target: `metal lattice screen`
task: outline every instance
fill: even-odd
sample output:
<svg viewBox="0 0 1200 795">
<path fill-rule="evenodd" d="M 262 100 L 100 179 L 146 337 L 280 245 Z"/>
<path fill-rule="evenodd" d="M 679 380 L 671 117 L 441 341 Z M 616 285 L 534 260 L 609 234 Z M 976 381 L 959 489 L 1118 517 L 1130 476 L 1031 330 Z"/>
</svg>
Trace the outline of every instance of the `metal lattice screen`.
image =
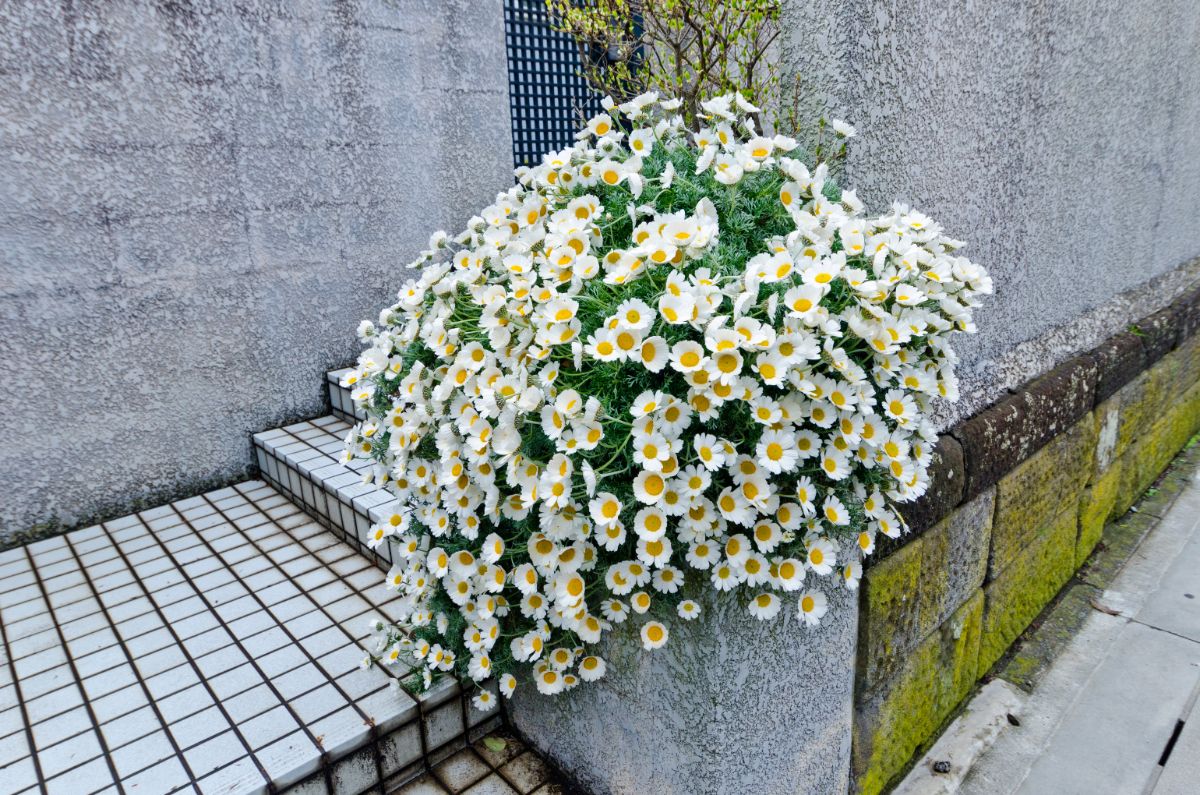
<svg viewBox="0 0 1200 795">
<path fill-rule="evenodd" d="M 544 0 L 505 0 L 504 8 L 514 160 L 516 166 L 537 164 L 544 153 L 562 148 L 572 143 L 579 123 L 579 112 L 590 115 L 600 111 L 599 97 L 589 90 L 585 81 L 578 75 L 580 64 L 576 45 L 570 37 L 551 28 Z"/>
</svg>

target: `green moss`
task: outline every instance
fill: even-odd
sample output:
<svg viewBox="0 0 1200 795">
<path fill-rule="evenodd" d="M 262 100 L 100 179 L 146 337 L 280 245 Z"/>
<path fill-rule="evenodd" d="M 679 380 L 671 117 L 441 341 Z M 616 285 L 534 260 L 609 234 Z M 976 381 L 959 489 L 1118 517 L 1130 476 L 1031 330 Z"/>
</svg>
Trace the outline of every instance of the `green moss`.
<svg viewBox="0 0 1200 795">
<path fill-rule="evenodd" d="M 1078 520 L 1074 502 L 1051 523 L 1046 532 L 1034 539 L 995 580 L 985 586 L 986 606 L 980 653 L 980 669 L 986 671 L 1001 657 L 1012 643 L 1070 578 L 1075 568 L 1074 552 Z"/>
<path fill-rule="evenodd" d="M 1086 560 L 1102 537 L 1105 525 L 1113 515 L 1122 482 L 1121 475 L 1121 459 L 1117 459 L 1090 485 L 1084 491 L 1080 498 L 1079 517 L 1079 530 L 1075 548 L 1075 564 L 1076 568 Z"/>
<path fill-rule="evenodd" d="M 866 689 L 885 679 L 902 663 L 909 646 L 905 641 L 917 634 L 919 622 L 919 592 L 923 571 L 923 547 L 926 539 L 922 534 L 869 569 L 863 579 L 860 620 L 858 673 L 860 689 Z"/>
<path fill-rule="evenodd" d="M 979 588 L 985 573 L 994 503 L 992 492 L 985 492 L 868 570 L 864 578 L 860 618 L 859 689 L 866 691 L 887 680 L 904 661 L 911 650 L 918 645 Z"/>
<path fill-rule="evenodd" d="M 941 727 L 945 720 L 969 693 L 977 678 L 980 631 L 984 601 L 982 592 L 978 591 L 969 600 L 908 656 L 903 666 L 891 679 L 885 689 L 867 698 L 856 707 L 852 759 L 854 791 L 868 795 L 879 793 L 904 770 L 911 757 Z"/>
<path fill-rule="evenodd" d="M 1121 486 L 1114 510 L 1119 516 L 1149 487 L 1196 431 L 1200 420 L 1200 384 L 1196 384 L 1174 402 L 1123 455 Z"/>
<path fill-rule="evenodd" d="M 1100 594 L 1101 590 L 1087 583 L 1072 580 L 1057 596 L 1050 607 L 1038 617 L 1035 623 L 1011 648 L 1009 657 L 997 666 L 996 675 L 1027 691 L 1031 691 L 1042 675 L 1074 637 L 1088 617 L 1093 613 L 1092 600 Z"/>
<path fill-rule="evenodd" d="M 1063 512 L 1065 506 L 1070 506 L 1072 514 L 1078 509 L 1078 500 L 1091 473 L 1097 433 L 1093 416 L 1089 414 L 1064 433 L 1060 435 L 1003 478 L 998 485 L 996 514 L 992 532 L 992 548 L 989 574 L 994 580 L 1046 532 L 1047 527 Z"/>
</svg>

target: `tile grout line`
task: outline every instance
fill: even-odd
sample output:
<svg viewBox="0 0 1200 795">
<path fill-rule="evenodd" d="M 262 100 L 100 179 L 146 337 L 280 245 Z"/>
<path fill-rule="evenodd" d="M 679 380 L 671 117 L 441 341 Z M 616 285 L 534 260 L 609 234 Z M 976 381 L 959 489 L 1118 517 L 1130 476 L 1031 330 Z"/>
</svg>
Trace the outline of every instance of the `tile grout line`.
<svg viewBox="0 0 1200 795">
<path fill-rule="evenodd" d="M 379 747 L 379 730 L 374 721 L 343 688 L 337 677 L 329 676 L 330 683 L 338 693 L 358 714 L 368 728 L 368 741 L 372 747 L 379 783 L 379 788 L 382 793 L 382 762 Z M 227 522 L 234 530 L 240 536 L 262 556 L 269 561 L 274 569 L 285 577 L 285 581 L 291 584 L 291 577 L 271 556 L 232 519 L 205 494 L 201 498 Z M 290 640 L 293 646 L 298 648 L 316 669 L 324 671 L 313 655 L 301 644 L 292 631 L 283 621 L 277 624 Z M 352 637 L 314 600 L 303 592 L 299 592 L 349 641 L 351 646 L 357 646 L 358 641 Z M 247 586 L 240 575 L 229 568 L 238 583 L 244 587 L 255 601 L 259 603 L 263 610 L 270 611 L 256 592 Z M 318 748 L 322 753 L 322 765 L 325 769 L 328 784 L 331 766 L 328 753 L 320 743 L 316 743 Z M 258 515 L 271 519 L 254 502 L 239 491 L 236 492 Z M 311 731 L 288 704 L 287 708 L 301 724 L 309 736 L 316 740 Z M 277 525 L 279 529 L 293 544 L 304 545 L 288 533 L 286 529 Z M 224 562 L 224 558 L 209 545 L 209 550 Z M 376 690 L 368 696 L 380 691 Z M 350 753 L 358 749 L 351 749 Z"/>
<path fill-rule="evenodd" d="M 312 474 L 303 472 L 278 455 L 274 449 L 270 450 L 263 449 L 264 454 L 272 459 L 277 465 L 295 473 L 298 478 L 309 483 L 314 490 L 326 491 L 319 485 Z M 335 536 L 342 536 L 341 541 L 351 548 L 352 552 L 363 555 L 374 565 L 376 558 L 373 550 L 361 550 L 362 544 L 355 535 L 352 539 L 344 538 L 349 531 L 343 528 L 331 529 Z M 462 738 L 468 739 L 471 731 L 468 702 L 466 691 L 461 682 L 457 682 L 461 716 L 463 725 Z M 306 503 L 301 495 L 297 495 L 289 486 L 279 483 L 277 489 L 292 500 L 301 510 L 320 525 L 324 525 L 320 518 L 308 513 L 302 509 Z M 457 737 L 446 741 L 431 750 L 427 744 L 424 728 L 419 733 L 422 749 L 422 758 L 427 764 L 432 754 L 440 751 L 457 740 Z M 316 451 L 326 458 L 332 457 L 322 452 L 309 441 L 297 436 L 286 428 L 277 430 L 294 440 L 291 444 L 300 443 Z M 423 701 L 419 699 L 414 699 L 417 705 L 419 718 L 423 728 L 427 715 Z M 330 496 L 341 505 L 347 506 L 353 513 L 358 513 L 351 503 L 344 503 L 335 492 Z M 336 438 L 336 435 L 319 428 L 328 435 Z M 356 474 L 347 467 L 346 472 L 350 474 Z M 332 463 L 338 463 L 335 458 Z"/>
<path fill-rule="evenodd" d="M 428 761 L 431 755 L 443 749 L 449 745 L 457 741 L 460 737 L 456 736 L 437 745 L 435 748 L 431 749 L 428 746 L 425 729 L 426 718 L 430 716 L 426 711 L 424 702 L 419 698 L 415 697 L 408 693 L 404 693 L 415 705 L 417 709 L 417 716 L 415 720 L 418 724 L 418 736 L 420 740 L 421 748 L 421 757 L 420 761 L 428 768 Z M 460 691 L 458 695 L 460 703 L 463 730 L 461 736 L 463 738 L 468 738 L 471 728 L 467 708 L 466 699 L 462 696 L 463 690 L 461 683 L 458 683 Z M 345 634 L 344 628 L 329 615 L 321 605 L 317 605 L 317 609 L 328 618 Z M 287 572 L 283 570 L 281 565 L 277 563 L 266 553 L 261 553 L 282 573 L 287 576 Z M 283 533 L 293 539 L 294 542 L 304 546 L 302 541 L 293 536 L 290 530 L 286 528 L 281 528 Z M 252 506 L 255 511 L 269 518 L 258 506 L 252 499 L 246 498 L 247 502 Z M 256 541 L 252 539 L 240 528 L 238 528 L 246 538 L 248 542 L 261 551 Z M 392 676 L 388 669 L 381 664 L 376 663 L 376 667 L 378 668 L 390 677 Z M 303 513 L 320 526 L 320 522 L 300 508 L 298 512 Z M 332 536 L 335 538 L 335 543 L 345 543 L 345 541 L 338 539 L 336 531 L 330 531 Z M 375 569 L 374 559 L 367 558 L 368 568 Z M 362 554 L 347 543 L 352 555 L 360 555 Z M 238 484 L 231 488 L 237 489 L 245 498 L 245 494 L 241 492 L 239 486 L 245 484 Z M 276 463 L 282 465 L 287 466 L 276 457 L 272 456 Z M 272 487 L 276 492 L 281 494 L 286 497 L 286 493 L 276 488 Z M 375 605 L 371 605 L 375 612 L 382 612 L 379 607 Z M 374 693 L 382 692 L 386 688 L 381 688 L 367 695 L 374 695 Z M 357 644 L 358 640 L 351 638 L 352 643 Z M 288 469 L 293 469 L 289 465 Z M 291 504 L 296 505 L 295 501 Z M 368 605 L 372 604 L 368 601 Z M 454 698 L 453 694 L 450 698 Z"/>
<path fill-rule="evenodd" d="M 439 750 L 453 740 L 448 741 L 431 750 L 428 745 L 425 727 L 427 716 L 424 703 L 420 698 L 413 698 L 417 709 L 418 737 L 420 742 L 422 766 L 428 769 L 430 767 L 428 763 L 433 750 Z M 314 517 L 303 510 L 304 501 L 302 495 L 296 495 L 290 487 L 277 480 L 276 485 L 277 490 L 299 507 L 303 513 L 314 519 L 319 525 L 325 525 L 319 517 Z M 265 456 L 273 460 L 277 467 L 283 467 L 288 470 L 295 472 L 298 478 L 307 479 L 309 478 L 297 468 L 289 464 L 272 450 L 261 448 Z M 339 542 L 346 543 L 345 537 L 345 530 L 329 528 L 337 539 L 340 535 Z M 299 441 L 304 442 L 285 429 L 284 433 Z M 310 486 L 321 489 L 324 494 L 324 486 L 318 486 L 310 480 Z M 343 504 L 335 492 L 332 496 L 339 505 Z M 464 719 L 464 737 L 467 731 L 466 721 Z M 371 565 L 375 566 L 374 559 L 370 558 Z M 326 494 L 326 502 L 331 495 Z M 333 520 L 329 517 L 328 521 L 332 524 Z M 354 547 L 349 547 L 354 551 Z"/>
<path fill-rule="evenodd" d="M 188 614 L 175 619 L 179 622 L 202 615 L 210 614 L 210 612 L 207 608 L 203 607 L 194 613 Z M 116 670 L 125 663 L 118 662 L 111 666 L 95 671 L 90 678 L 108 673 Z M 156 628 L 145 631 L 129 637 L 120 642 L 130 642 L 154 633 L 160 630 L 157 626 Z M 272 627 L 267 627 L 245 636 L 244 640 L 250 640 L 271 631 Z M 74 640 L 81 640 L 96 634 L 107 631 L 109 627 L 103 627 L 79 636 Z M 52 719 L 60 716 L 73 709 L 69 707 L 61 711 L 47 716 L 46 720 Z M 301 663 L 298 665 L 281 672 L 280 676 L 292 673 L 307 663 Z M 194 593 L 192 596 L 189 596 L 163 606 L 165 608 L 170 607 L 181 602 L 194 597 Z M 130 714 L 140 708 L 136 708 L 132 710 L 113 716 L 114 721 L 115 720 Z M 296 695 L 296 699 L 309 694 L 319 687 L 321 686 L 319 685 L 309 690 Z M 197 660 L 203 659 L 204 657 L 221 650 L 217 649 L 212 652 L 208 652 L 197 657 Z M 18 661 L 30 657 L 39 652 L 34 653 L 28 654 L 13 659 L 18 660 Z M 80 659 L 85 659 L 90 655 L 102 653 L 105 649 L 101 649 L 86 655 Z M 115 691 L 111 691 L 103 694 L 99 697 L 106 697 L 124 688 L 119 688 Z M 263 714 L 270 710 L 265 710 L 264 712 L 249 716 L 246 720 L 250 720 Z M 138 618 L 153 611 L 150 609 L 144 613 L 133 616 L 130 618 Z M 92 597 L 84 597 L 83 599 L 70 603 L 71 604 L 76 604 Z M 107 608 L 104 608 L 102 603 L 97 600 L 103 610 L 107 615 Z M 172 670 L 180 665 L 184 665 L 187 663 L 181 663 L 166 670 Z M 246 691 L 241 691 L 232 695 L 235 697 Z M 188 746 L 185 750 L 189 750 L 194 746 Z M 118 750 L 126 745 L 118 746 Z M 160 649 L 152 653 L 156 653 L 162 649 Z M 190 717 L 192 713 L 185 717 Z M 79 736 L 77 735 L 72 735 L 72 737 Z M 175 695 L 173 693 L 167 695 Z M 71 738 L 63 738 L 67 740 Z M 310 637 L 306 635 L 305 638 Z"/>
<path fill-rule="evenodd" d="M 118 623 L 113 621 L 107 605 L 102 600 L 92 577 L 71 545 L 67 545 L 78 564 L 92 595 L 104 616 L 113 630 L 119 647 L 129 666 L 133 671 L 138 685 L 145 696 L 149 705 L 158 719 L 162 730 L 176 754 L 189 778 L 190 783 L 195 784 L 197 779 L 190 764 L 184 756 L 181 748 L 170 730 L 170 723 L 165 719 L 157 702 L 150 691 L 140 670 L 137 666 L 131 653 L 126 645 L 126 640 L 120 633 L 118 629 Z M 141 585 L 141 579 L 137 572 L 126 564 L 127 569 L 136 581 Z M 143 772 L 160 763 L 160 761 L 137 770 L 131 776 Z M 137 738 L 132 741 L 113 750 L 118 750 L 143 738 Z M 92 710 L 91 701 L 83 690 L 85 698 L 88 702 L 89 712 Z M 148 593 L 146 598 L 153 608 L 154 602 L 152 597 Z M 114 666 L 94 675 L 98 675 L 114 669 L 119 666 Z M 136 709 L 123 714 L 117 718 L 134 713 Z M 149 613 L 148 611 L 132 618 L 138 618 Z M 115 549 L 116 544 L 109 538 L 110 542 Z M 139 637 L 149 633 L 143 633 L 134 637 Z M 107 531 L 102 528 L 102 532 L 107 535 Z M 124 688 L 119 688 L 114 694 Z"/>
<path fill-rule="evenodd" d="M 285 577 L 285 581 L 291 583 L 291 576 L 259 545 L 257 541 L 249 536 L 229 518 L 226 514 L 204 495 L 206 502 L 218 512 L 242 538 L 262 556 L 270 561 L 273 568 Z M 354 638 L 319 605 L 307 594 L 301 591 L 298 595 L 302 595 L 309 600 L 324 617 L 346 638 L 350 645 L 357 646 L 358 641 Z M 293 645 L 298 647 L 315 667 L 321 668 L 315 657 L 302 646 L 292 630 L 282 623 L 278 626 L 287 636 Z M 371 719 L 349 696 L 337 682 L 333 681 L 334 685 L 347 702 L 353 706 L 365 723 L 371 723 Z M 237 573 L 233 572 L 235 578 L 265 610 L 269 612 L 269 608 L 262 602 L 257 593 L 248 586 Z M 287 535 L 290 541 L 303 547 L 303 544 L 290 535 L 284 528 L 280 527 L 281 532 Z M 247 499 L 247 503 L 253 506 L 253 502 Z M 212 550 L 218 557 L 221 553 Z"/>
<path fill-rule="evenodd" d="M 293 466 L 272 451 L 268 453 L 276 460 L 277 465 L 282 465 L 295 472 L 300 479 L 308 482 L 315 495 L 316 491 L 325 492 L 327 502 L 330 495 L 322 484 L 318 482 L 313 474 L 314 470 L 302 471 L 298 464 Z M 358 536 L 357 525 L 353 530 L 339 526 L 338 529 L 346 542 L 350 544 L 362 555 L 372 561 L 384 557 L 373 549 L 366 547 Z M 302 444 L 319 453 L 321 457 L 329 459 L 331 465 L 341 464 L 336 458 L 320 450 L 310 441 L 297 436 L 285 427 L 279 430 L 293 440 L 292 444 Z M 340 505 L 346 506 L 357 517 L 358 513 L 352 501 L 343 501 L 336 490 L 331 496 Z M 342 463 L 347 474 L 359 474 Z M 395 566 L 395 561 L 391 556 L 390 546 L 388 564 Z M 302 495 L 295 495 L 301 505 L 306 503 Z M 324 433 L 336 439 L 336 435 L 321 428 Z M 367 522 L 371 521 L 369 511 L 366 516 Z"/>
<path fill-rule="evenodd" d="M 419 698 L 405 693 L 417 708 L 417 717 L 404 725 L 406 726 L 414 722 L 418 724 L 418 729 L 417 733 L 421 748 L 421 758 L 413 761 L 421 762 L 424 768 L 428 769 L 428 760 L 431 752 L 428 747 L 425 729 L 426 718 L 430 716 L 426 712 L 424 702 Z M 368 568 L 373 570 L 378 568 L 378 561 L 376 557 L 368 552 L 364 554 L 361 550 L 356 549 L 343 538 L 345 532 L 326 527 L 326 531 L 335 539 L 335 543 L 347 544 L 351 551 L 351 555 L 358 554 L 365 558 L 368 563 Z M 285 498 L 289 500 L 291 504 L 297 507 L 298 512 L 304 514 L 319 526 L 326 526 L 320 517 L 311 514 L 304 510 L 303 502 L 296 502 L 294 498 L 289 499 L 288 495 L 292 493 L 291 489 L 281 484 L 276 486 L 267 481 L 268 486 Z M 324 492 L 323 487 L 313 478 L 303 473 L 280 458 L 271 451 L 263 450 L 264 454 L 272 459 L 277 466 L 282 466 L 292 472 L 296 472 L 297 477 L 308 480 L 314 491 Z M 282 431 L 300 443 L 309 444 L 311 449 L 317 449 L 308 442 L 297 437 L 288 431 Z M 382 612 L 381 606 L 372 604 L 369 600 L 364 599 L 374 612 Z M 392 675 L 383 664 L 375 663 L 377 667 L 391 678 Z M 352 505 L 344 504 L 335 494 L 331 496 L 341 505 L 347 505 L 351 510 L 356 512 Z M 453 738 L 441 744 L 434 750 L 440 750 L 457 738 Z M 465 714 L 463 717 L 464 737 L 467 730 L 468 722 Z M 289 529 L 283 528 L 286 534 L 295 538 Z M 320 610 L 332 620 L 332 616 L 328 616 L 323 607 L 318 606 Z M 380 768 L 381 782 L 383 781 L 382 768 Z M 360 590 L 356 595 L 363 598 Z M 261 512 L 256 503 L 254 508 Z M 303 544 L 302 540 L 296 539 L 299 543 Z M 395 731 L 398 731 L 404 727 L 398 727 Z M 329 457 L 326 453 L 321 456 Z"/>
<path fill-rule="evenodd" d="M 37 564 L 26 545 L 23 550 L 30 564 L 34 579 L 45 603 L 71 672 L 74 678 L 86 711 L 100 746 L 102 755 L 119 793 L 125 794 L 124 786 L 114 764 L 108 742 L 101 730 L 92 702 L 89 698 L 75 661 L 58 621 L 41 576 L 37 568 Z M 63 546 L 71 554 L 71 558 L 78 562 L 70 548 L 70 542 L 64 540 Z M 93 760 L 89 759 L 67 770 L 73 770 Z M 63 775 L 68 771 L 64 770 L 57 775 Z M 115 627 L 110 621 L 110 626 Z M 87 574 L 83 572 L 85 579 Z"/>
<path fill-rule="evenodd" d="M 16 669 L 15 662 L 6 651 L 11 648 L 8 640 L 4 622 L 0 619 L 0 641 L 6 650 L 5 657 L 8 663 L 17 697 L 17 703 L 23 719 L 26 738 L 30 755 L 36 774 L 38 787 L 42 793 L 47 792 L 46 781 L 32 733 L 32 726 Z"/>
<path fill-rule="evenodd" d="M 155 612 L 163 623 L 165 628 L 171 635 L 201 684 L 208 693 L 251 759 L 270 789 L 271 780 L 261 763 L 254 754 L 248 742 L 216 694 L 206 676 L 201 672 L 191 651 L 187 649 L 178 633 L 141 580 L 136 580 L 139 587 L 153 605 Z M 189 574 L 184 570 L 176 557 L 148 527 L 142 520 L 140 515 L 135 514 L 139 526 L 145 530 L 153 540 L 170 558 L 192 589 L 207 604 L 207 600 L 194 584 Z M 134 571 L 124 550 L 113 536 L 106 523 L 100 525 L 131 571 Z M 188 527 L 195 533 L 196 529 L 187 523 Z M 207 775 L 222 768 L 218 767 Z M 170 507 L 175 511 L 173 503 Z M 217 736 L 225 733 L 221 731 Z"/>
</svg>

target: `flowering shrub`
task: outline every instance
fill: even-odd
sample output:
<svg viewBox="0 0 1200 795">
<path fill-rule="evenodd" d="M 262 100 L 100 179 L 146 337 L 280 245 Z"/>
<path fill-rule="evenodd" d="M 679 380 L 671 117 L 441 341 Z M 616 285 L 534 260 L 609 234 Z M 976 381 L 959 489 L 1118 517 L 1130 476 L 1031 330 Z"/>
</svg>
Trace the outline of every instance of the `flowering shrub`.
<svg viewBox="0 0 1200 795">
<path fill-rule="evenodd" d="M 720 592 L 741 588 L 750 616 L 767 621 L 787 611 L 814 627 L 826 611 L 825 582 L 854 589 L 878 534 L 895 537 L 904 527 L 893 506 L 923 494 L 935 435 L 924 414 L 933 397 L 957 398 L 950 333 L 973 330 L 972 309 L 992 285 L 984 269 L 968 261 L 930 218 L 900 205 L 871 218 L 851 191 L 840 191 L 821 164 L 809 170 L 789 137 L 760 135 L 750 116 L 756 110 L 737 93 L 703 103 L 704 128 L 686 131 L 674 102 L 646 94 L 590 120 L 572 147 L 547 155 L 452 239 L 437 232 L 395 304 L 358 329 L 367 347 L 348 382 L 370 417 L 347 436 L 346 456 L 372 459 L 369 477 L 398 496 L 398 512 L 372 529 L 372 544 L 394 544 L 398 561 L 386 583 L 404 596 L 401 626 L 382 626 L 374 659 L 415 665 L 419 688 L 444 671 L 480 683 L 498 676 L 500 693 L 513 693 L 516 669 L 529 665 L 538 691 L 553 694 L 605 675 L 606 662 L 591 649 L 616 623 L 635 621 L 646 650 L 665 645 L 673 621 L 704 620 L 693 592 L 705 583 Z M 479 690 L 476 706 L 490 708 L 492 692 Z"/>
</svg>

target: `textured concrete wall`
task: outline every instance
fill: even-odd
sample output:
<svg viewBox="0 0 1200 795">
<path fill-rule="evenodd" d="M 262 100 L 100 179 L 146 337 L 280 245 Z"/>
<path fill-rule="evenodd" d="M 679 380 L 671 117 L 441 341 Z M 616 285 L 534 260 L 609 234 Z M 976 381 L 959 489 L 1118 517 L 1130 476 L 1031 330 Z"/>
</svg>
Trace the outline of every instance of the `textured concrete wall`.
<svg viewBox="0 0 1200 795">
<path fill-rule="evenodd" d="M 1127 322 L 1171 301 L 1188 279 L 1169 272 L 1200 253 L 1200 54 L 1200 5 L 1193 0 L 1138 0 L 1121 4 L 1096 0 L 1044 0 L 1034 3 L 934 0 L 894 3 L 845 0 L 787 0 L 782 62 L 800 76 L 807 108 L 812 115 L 827 107 L 859 128 L 846 165 L 846 182 L 873 206 L 886 207 L 895 197 L 912 203 L 941 221 L 951 235 L 970 241 L 969 254 L 993 272 L 997 293 L 979 314 L 979 336 L 960 339 L 964 400 L 943 418 L 946 426 L 987 404 L 1002 391 L 1101 341 Z"/>
<path fill-rule="evenodd" d="M 844 795 L 849 774 L 851 742 L 851 713 L 859 603 L 857 594 L 842 588 L 827 588 L 830 609 L 817 628 L 801 627 L 794 598 L 784 599 L 784 613 L 770 621 L 758 622 L 748 615 L 744 594 L 714 592 L 706 583 L 694 597 L 702 604 L 702 618 L 691 622 L 668 618 L 670 637 L 663 649 L 644 651 L 636 634 L 640 622 L 629 621 L 606 638 L 598 653 L 608 662 L 606 677 L 552 698 L 538 694 L 528 682 L 521 685 L 508 710 L 511 721 L 533 744 L 593 795 Z"/>
<path fill-rule="evenodd" d="M 250 463 L 249 433 L 322 411 L 323 370 L 353 361 L 357 320 L 376 314 L 404 278 L 400 269 L 439 226 L 457 225 L 511 181 L 511 142 L 501 0 L 414 0 L 191 2 L 24 2 L 0 4 L 0 374 L 6 409 L 0 415 L 0 536 L 55 518 L 67 524 L 241 474 Z"/>
</svg>

